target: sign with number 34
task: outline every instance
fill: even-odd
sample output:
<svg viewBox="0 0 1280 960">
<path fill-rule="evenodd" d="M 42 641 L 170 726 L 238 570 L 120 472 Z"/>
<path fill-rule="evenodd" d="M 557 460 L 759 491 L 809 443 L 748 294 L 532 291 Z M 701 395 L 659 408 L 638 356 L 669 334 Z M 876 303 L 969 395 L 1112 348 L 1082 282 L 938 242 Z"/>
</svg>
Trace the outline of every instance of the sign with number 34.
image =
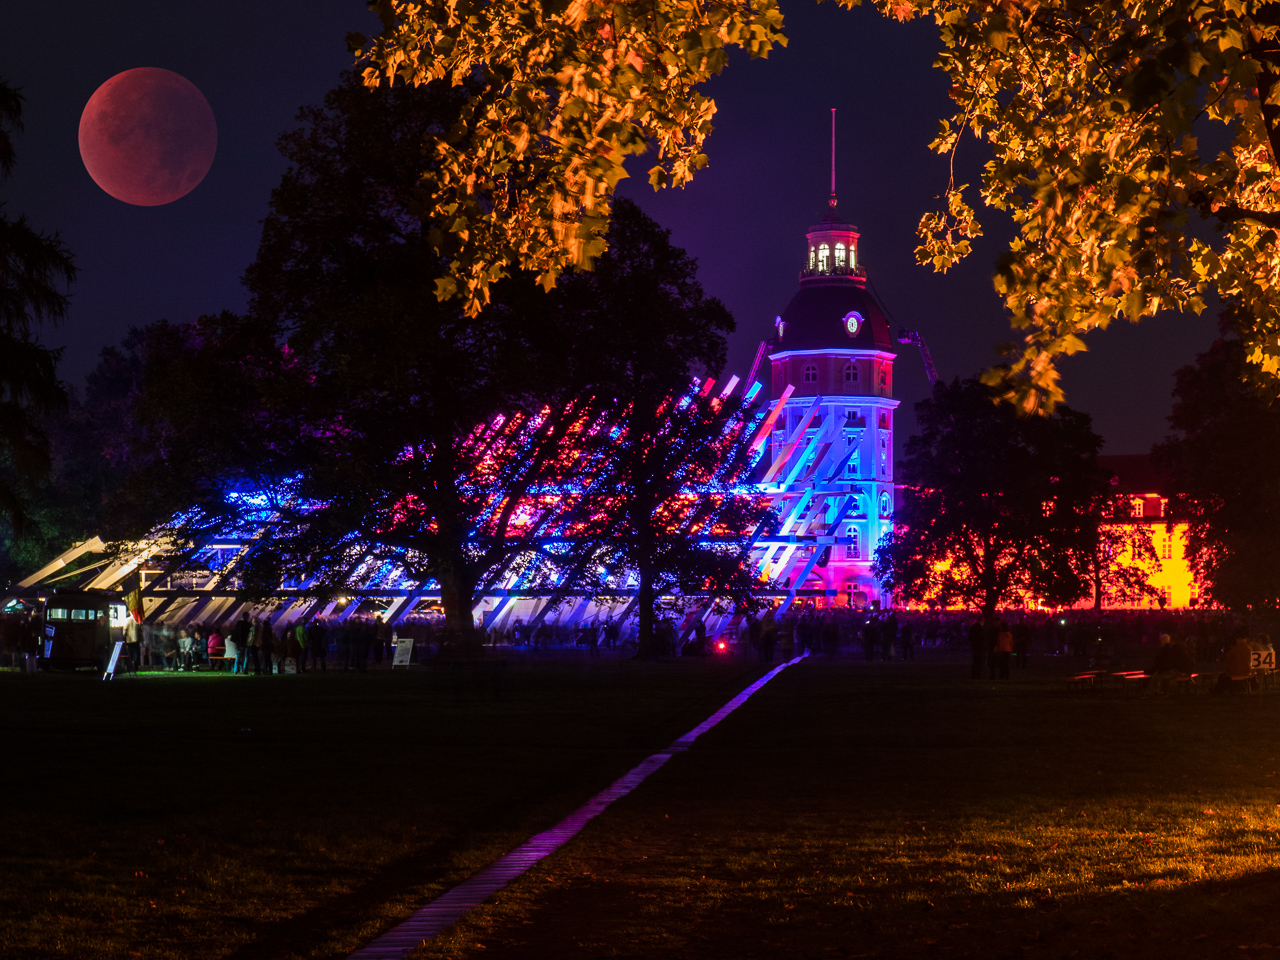
<svg viewBox="0 0 1280 960">
<path fill-rule="evenodd" d="M 1251 669 L 1254 671 L 1275 669 L 1275 655 L 1274 651 L 1267 650 L 1265 651 L 1253 651 L 1251 654 Z"/>
</svg>

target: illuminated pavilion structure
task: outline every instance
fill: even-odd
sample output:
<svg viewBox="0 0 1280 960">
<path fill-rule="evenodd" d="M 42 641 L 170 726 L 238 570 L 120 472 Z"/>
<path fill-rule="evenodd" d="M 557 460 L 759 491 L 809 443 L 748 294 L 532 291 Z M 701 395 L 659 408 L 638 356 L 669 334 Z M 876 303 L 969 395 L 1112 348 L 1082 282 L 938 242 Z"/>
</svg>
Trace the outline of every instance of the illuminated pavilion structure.
<svg viewBox="0 0 1280 960">
<path fill-rule="evenodd" d="M 350 538 L 337 558 L 344 570 L 338 582 L 315 575 L 279 584 L 268 601 L 252 604 L 239 596 L 243 569 L 256 551 L 270 550 L 273 538 L 290 536 L 311 510 L 287 481 L 269 488 L 225 491 L 226 516 L 198 530 L 182 527 L 181 518 L 153 530 L 144 541 L 112 545 L 94 537 L 71 548 L 17 584 L 12 598 L 45 598 L 56 590 L 103 592 L 120 596 L 137 587 L 143 617 L 149 622 L 213 624 L 235 620 L 245 611 L 270 618 L 277 627 L 318 617 L 344 619 L 356 614 L 381 615 L 389 623 L 439 610 L 440 585 L 411 572 L 419 564 L 402 549 Z M 612 617 L 625 621 L 639 592 L 635 571 L 598 568 L 592 575 L 598 586 L 590 595 L 564 597 L 555 587 L 562 548 L 576 537 L 583 515 L 616 496 L 604 449 L 627 441 L 628 409 L 580 412 L 562 433 L 555 459 L 573 467 L 560 481 L 530 486 L 515 505 L 508 535 L 521 538 L 506 565 L 496 568 L 472 614 L 478 624 L 490 628 L 542 621 L 576 623 Z M 718 456 L 676 475 L 679 490 L 656 508 L 667 528 L 711 545 L 750 542 L 750 529 L 721 529 L 723 512 L 736 501 L 758 501 L 763 494 L 750 478 L 768 443 L 774 405 L 752 403 L 763 387 L 757 382 L 739 392 L 740 378 L 733 376 L 725 383 L 695 379 L 686 395 L 665 401 L 677 412 L 697 401 L 718 415 L 718 437 L 703 444 Z M 478 505 L 474 534 L 482 542 L 491 517 L 507 513 L 508 491 L 491 480 L 495 459 L 525 456 L 552 411 L 548 407 L 534 415 L 497 416 L 461 439 L 458 459 L 473 464 L 455 481 Z M 708 620 L 708 630 L 719 629 L 724 618 L 714 610 L 714 596 L 685 597 L 692 613 Z M 124 623 L 124 600 L 111 606 L 113 622 Z M 396 512 L 412 499 L 404 497 L 386 516 L 393 530 Z"/>
<path fill-rule="evenodd" d="M 771 366 L 772 398 L 748 421 L 730 426 L 749 445 L 755 480 L 724 477 L 744 493 L 767 498 L 780 521 L 772 532 L 757 535 L 751 561 L 785 609 L 797 601 L 859 606 L 886 600 L 870 569 L 874 548 L 890 524 L 893 505 L 893 363 L 896 351 L 885 316 L 869 292 L 859 256 L 857 228 L 836 218 L 834 195 L 826 219 L 807 231 L 807 257 L 799 276 L 799 290 L 775 322 L 775 339 L 761 345 L 756 368 L 742 388 L 749 400 L 763 390 L 754 378 L 766 353 Z M 76 546 L 18 584 L 27 593 L 61 587 L 121 592 L 126 584 L 140 583 L 145 614 L 149 620 L 218 622 L 237 617 L 245 605 L 235 596 L 237 564 L 260 545 L 270 522 L 247 508 L 239 528 L 210 538 L 176 558 L 165 546 L 164 532 L 106 561 L 92 563 L 107 547 L 96 538 Z M 440 594 L 434 582 L 416 582 L 390 561 L 371 558 L 353 564 L 344 599 L 317 601 L 307 583 L 282 584 L 270 615 L 282 624 L 316 616 L 337 617 L 378 610 L 391 622 L 427 610 Z M 516 572 L 486 595 L 474 611 L 477 621 L 490 628 L 544 618 L 574 622 L 627 615 L 637 585 L 622 581 L 609 591 L 616 600 L 604 606 L 586 598 L 551 610 L 546 605 L 546 591 L 527 589 Z M 707 600 L 693 607 L 713 632 L 729 625 Z M 693 391 L 728 398 L 740 385 L 735 376 L 727 384 L 694 383 Z"/>
</svg>

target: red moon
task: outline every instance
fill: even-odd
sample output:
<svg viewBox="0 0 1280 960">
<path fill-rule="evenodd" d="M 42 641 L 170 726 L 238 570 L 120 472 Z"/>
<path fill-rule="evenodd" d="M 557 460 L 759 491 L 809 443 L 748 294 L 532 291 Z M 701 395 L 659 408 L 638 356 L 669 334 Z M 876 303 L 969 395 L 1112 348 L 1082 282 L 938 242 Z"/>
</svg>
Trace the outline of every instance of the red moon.
<svg viewBox="0 0 1280 960">
<path fill-rule="evenodd" d="M 82 114 L 79 127 L 79 146 L 83 162 L 92 179 L 112 197 L 133 205 L 154 206 L 166 204 L 185 196 L 200 183 L 212 165 L 218 140 L 215 118 L 207 100 L 192 83 L 176 73 L 158 68 L 136 68 L 120 73 L 105 82 L 93 93 Z"/>
</svg>

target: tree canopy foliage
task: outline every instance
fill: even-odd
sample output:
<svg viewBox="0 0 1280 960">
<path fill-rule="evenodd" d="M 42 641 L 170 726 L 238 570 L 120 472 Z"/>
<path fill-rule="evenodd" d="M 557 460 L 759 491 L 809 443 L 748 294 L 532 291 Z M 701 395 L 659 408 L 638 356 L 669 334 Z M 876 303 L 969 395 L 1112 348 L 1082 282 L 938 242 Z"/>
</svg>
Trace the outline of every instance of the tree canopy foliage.
<svg viewBox="0 0 1280 960">
<path fill-rule="evenodd" d="M 1280 604 L 1280 565 L 1275 557 L 1280 528 L 1280 400 L 1244 378 L 1249 347 L 1235 337 L 1220 339 L 1193 364 L 1176 374 L 1175 404 L 1169 421 L 1175 433 L 1154 449 L 1154 458 L 1170 479 L 1177 513 L 1188 520 L 1187 557 L 1198 581 L 1203 584 L 1209 600 L 1234 609 L 1276 609 Z"/>
<path fill-rule="evenodd" d="M 641 7 L 615 1 L 601 4 L 576 0 L 506 4 L 379 0 L 371 5 L 382 18 L 384 33 L 372 40 L 353 34 L 348 42 L 369 64 L 363 76 L 373 85 L 383 78 L 421 84 L 436 81 L 477 85 L 454 127 L 427 143 L 434 160 L 426 175 L 435 244 L 452 268 L 437 283 L 442 297 L 461 292 L 466 311 L 473 315 L 488 298 L 489 285 L 515 267 L 536 272 L 548 287 L 566 267 L 586 267 L 604 250 L 613 190 L 625 175 L 624 159 L 653 150 L 657 156 L 648 176 L 654 185 L 682 186 L 708 161 L 700 150 L 716 106 L 697 86 L 722 69 L 733 45 L 763 57 L 780 38 L 781 16 L 772 0 L 737 3 L 664 0 Z"/>
<path fill-rule="evenodd" d="M 56 366 L 60 351 L 43 346 L 35 335 L 40 324 L 60 322 L 66 315 L 68 300 L 65 291 L 77 274 L 72 256 L 58 237 L 39 233 L 22 216 L 11 218 L 0 202 L 0 461 L 0 514 L 20 536 L 26 521 L 27 488 L 49 474 L 51 463 L 48 440 L 41 427 L 42 418 L 66 407 L 67 394 L 57 375 Z M 16 159 L 11 135 L 21 129 L 22 94 L 0 79 L 0 183 L 10 175 Z"/>
<path fill-rule="evenodd" d="M 1272 375 L 1280 371 L 1280 200 L 1276 195 L 1280 129 L 1280 6 L 1255 0 L 1023 0 L 977 4 L 963 0 L 876 0 L 877 10 L 896 19 L 933 18 L 944 45 L 936 65 L 947 73 L 955 106 L 930 147 L 953 158 L 966 131 L 987 143 L 992 155 L 976 188 L 951 181 L 942 192 L 943 208 L 921 218 L 918 260 L 944 271 L 968 254 L 981 229 L 973 203 L 1009 213 L 1019 228 L 996 271 L 995 284 L 1023 338 L 986 377 L 1026 410 L 1049 409 L 1062 397 L 1055 361 L 1084 348 L 1082 335 L 1121 317 L 1136 321 L 1162 310 L 1200 311 L 1211 294 L 1243 305 L 1240 333 L 1252 363 Z M 439 220 L 431 240 L 450 265 L 438 284 L 439 296 L 461 295 L 468 313 L 480 309 L 494 280 L 517 267 L 536 271 L 549 285 L 564 268 L 586 266 L 603 251 L 611 197 L 627 157 L 652 151 L 654 186 L 683 186 L 707 161 L 701 150 L 716 108 L 699 86 L 724 67 L 731 47 L 762 57 L 786 40 L 775 1 L 659 0 L 639 7 L 614 0 L 535 0 L 511 6 L 452 0 L 375 0 L 384 27 L 378 38 L 349 37 L 368 83 L 445 81 L 475 84 L 455 126 L 426 143 L 434 162 L 424 177 L 422 206 Z"/>
<path fill-rule="evenodd" d="M 915 405 L 920 431 L 909 439 L 899 473 L 907 486 L 892 529 L 877 550 L 873 570 L 897 600 L 973 605 L 990 620 L 998 606 L 1037 598 L 1051 604 L 1070 604 L 1088 595 L 1090 588 L 1084 562 L 1095 552 L 1100 515 L 1096 508 L 1105 485 L 1095 460 L 1102 440 L 1091 429 L 1089 416 L 1062 406 L 1046 417 L 1023 418 L 1012 406 L 992 404 L 992 388 L 973 380 L 937 384 L 933 396 Z"/>
</svg>

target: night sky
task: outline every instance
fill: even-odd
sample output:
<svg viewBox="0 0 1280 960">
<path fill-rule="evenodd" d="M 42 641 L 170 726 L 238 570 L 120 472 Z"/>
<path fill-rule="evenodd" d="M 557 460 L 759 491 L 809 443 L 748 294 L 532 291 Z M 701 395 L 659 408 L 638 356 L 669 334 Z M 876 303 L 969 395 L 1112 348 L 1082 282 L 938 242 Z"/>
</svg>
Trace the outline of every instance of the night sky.
<svg viewBox="0 0 1280 960">
<path fill-rule="evenodd" d="M 373 31 L 377 23 L 359 0 L 224 0 L 216 4 L 181 4 L 166 0 L 70 1 L 58 4 L 9 4 L 0 41 L 0 76 L 22 88 L 26 101 L 16 171 L 0 192 L 10 215 L 25 214 L 40 230 L 60 232 L 81 268 L 67 325 L 47 332 L 46 343 L 65 346 L 63 378 L 78 386 L 104 346 L 118 342 L 129 327 L 163 318 L 178 321 L 246 304 L 239 277 L 254 255 L 269 194 L 285 168 L 274 143 L 302 105 L 319 102 L 349 61 L 343 38 L 349 30 Z M 739 322 L 730 353 L 730 369 L 745 376 L 757 346 L 796 289 L 806 227 L 824 216 L 829 184 L 829 109 L 837 107 L 837 187 L 840 213 L 860 227 L 862 262 L 895 323 L 922 331 L 942 377 L 971 375 L 995 359 L 994 345 L 1012 336 L 990 281 L 991 267 L 1010 231 L 1008 222 L 986 214 L 987 233 L 961 268 L 942 277 L 914 264 L 915 225 L 947 183 L 947 162 L 925 148 L 947 106 L 945 77 L 931 67 L 938 40 L 932 24 L 899 25 L 874 13 L 792 0 L 783 5 L 791 45 L 760 62 L 739 55 L 709 87 L 720 108 L 707 150 L 712 164 L 684 191 L 651 192 L 640 161 L 623 188 L 700 261 L 703 286 L 726 303 Z M 133 207 L 109 197 L 93 183 L 78 157 L 77 128 L 83 106 L 99 85 L 120 71 L 143 65 L 180 72 L 204 93 L 218 121 L 218 150 L 211 171 L 191 194 L 165 207 Z M 1109 453 L 1142 452 L 1165 434 L 1173 372 L 1213 341 L 1216 320 L 1209 314 L 1117 325 L 1088 337 L 1090 352 L 1064 363 L 1068 402 L 1092 414 Z M 897 366 L 898 446 L 913 427 L 910 405 L 928 391 L 920 356 L 906 346 Z M 976 183 L 983 146 L 969 138 L 957 169 L 962 182 Z"/>
</svg>

